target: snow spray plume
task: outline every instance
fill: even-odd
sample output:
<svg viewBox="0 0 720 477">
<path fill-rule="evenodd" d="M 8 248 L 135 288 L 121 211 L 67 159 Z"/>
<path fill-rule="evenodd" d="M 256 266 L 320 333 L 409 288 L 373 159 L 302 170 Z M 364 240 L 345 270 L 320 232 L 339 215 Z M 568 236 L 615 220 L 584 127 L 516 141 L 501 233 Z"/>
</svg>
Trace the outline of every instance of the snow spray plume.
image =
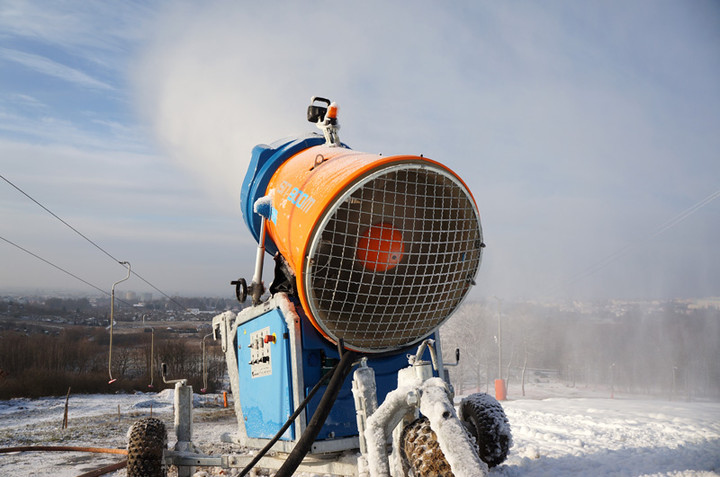
<svg viewBox="0 0 720 477">
<path fill-rule="evenodd" d="M 261 28 L 263 22 L 249 23 L 253 13 L 227 5 L 227 10 L 208 8 L 201 11 L 190 11 L 190 5 L 162 16 L 155 39 L 143 53 L 134 72 L 134 81 L 141 112 L 149 123 L 159 143 L 172 159 L 195 177 L 225 206 L 236 209 L 242 180 L 246 170 L 252 148 L 257 144 L 302 131 L 304 108 L 312 92 L 297 95 L 286 90 L 286 76 L 279 66 L 267 69 L 269 59 L 253 45 L 270 43 L 271 35 Z"/>
</svg>

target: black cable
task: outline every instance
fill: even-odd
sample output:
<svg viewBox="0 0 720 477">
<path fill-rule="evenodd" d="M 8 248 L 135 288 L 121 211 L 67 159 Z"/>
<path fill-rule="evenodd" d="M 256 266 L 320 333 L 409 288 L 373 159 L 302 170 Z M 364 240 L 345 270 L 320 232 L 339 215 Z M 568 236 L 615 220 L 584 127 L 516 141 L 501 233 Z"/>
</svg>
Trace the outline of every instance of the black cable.
<svg viewBox="0 0 720 477">
<path fill-rule="evenodd" d="M 307 405 L 327 379 L 333 375 L 341 362 L 338 361 L 329 372 L 322 377 L 314 386 L 292 415 L 289 417 L 284 425 L 268 443 L 239 474 L 239 477 L 243 477 L 251 470 L 282 436 L 299 415 L 303 411 Z"/>
<path fill-rule="evenodd" d="M 334 403 L 345 380 L 351 369 L 357 355 L 355 351 L 345 351 L 312 417 L 305 430 L 286 460 L 274 476 L 279 477 L 288 477 L 292 476 L 294 472 L 307 454 L 320 431 Z"/>
<path fill-rule="evenodd" d="M 0 236 L 0 240 L 2 240 L 11 245 L 23 251 L 36 258 L 53 267 L 82 282 L 91 287 L 109 296 L 112 294 L 91 283 L 79 277 L 57 265 L 24 248 L 21 246 L 5 238 Z M 120 299 L 117 299 L 118 301 L 127 305 L 131 306 L 133 305 Z"/>
<path fill-rule="evenodd" d="M 122 262 L 78 230 L 61 218 L 45 206 L 25 192 L 23 190 L 1 174 L 0 177 L 6 182 L 22 194 L 39 206 L 58 220 L 83 238 L 118 264 Z M 151 287 L 183 310 L 187 308 L 168 295 L 151 283 L 135 272 L 131 270 L 131 273 Z"/>
<path fill-rule="evenodd" d="M 120 260 L 114 257 L 108 252 L 72 226 L 42 204 L 36 200 L 9 180 L 0 174 L 0 178 L 1 178 L 18 191 L 43 209 L 61 222 L 82 237 L 101 251 L 116 262 L 120 262 Z"/>
</svg>

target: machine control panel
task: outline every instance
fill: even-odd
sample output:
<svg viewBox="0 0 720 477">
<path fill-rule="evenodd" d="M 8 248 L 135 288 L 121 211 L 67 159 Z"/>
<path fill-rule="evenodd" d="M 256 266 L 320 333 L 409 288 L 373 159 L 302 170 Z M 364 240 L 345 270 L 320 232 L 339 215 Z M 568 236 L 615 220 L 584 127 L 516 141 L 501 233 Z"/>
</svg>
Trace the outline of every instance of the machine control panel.
<svg viewBox="0 0 720 477">
<path fill-rule="evenodd" d="M 271 333 L 269 326 L 251 333 L 249 337 L 250 359 L 249 364 L 252 378 L 272 375 L 272 370 L 271 351 L 277 340 L 275 334 Z"/>
<path fill-rule="evenodd" d="M 270 439 L 278 433 L 294 410 L 293 387 L 290 363 L 290 342 L 286 319 L 280 307 L 257 306 L 245 308 L 241 313 L 248 318 L 238 325 L 236 334 L 239 398 L 243 415 L 246 435 L 250 438 Z M 283 434 L 282 440 L 293 440 L 295 436 L 295 428 L 292 424 Z"/>
</svg>

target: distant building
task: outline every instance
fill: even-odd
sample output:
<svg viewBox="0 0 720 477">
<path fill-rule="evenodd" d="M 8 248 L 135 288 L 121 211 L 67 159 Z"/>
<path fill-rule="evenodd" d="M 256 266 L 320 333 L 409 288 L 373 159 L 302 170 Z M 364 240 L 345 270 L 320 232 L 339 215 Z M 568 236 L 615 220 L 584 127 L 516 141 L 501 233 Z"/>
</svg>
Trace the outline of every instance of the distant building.
<svg viewBox="0 0 720 477">
<path fill-rule="evenodd" d="M 135 301 L 137 298 L 137 294 L 133 291 L 127 291 L 125 294 L 125 299 L 129 301 Z"/>
<path fill-rule="evenodd" d="M 152 301 L 153 299 L 153 294 L 149 292 L 145 292 L 140 295 L 140 300 L 143 302 L 148 303 Z"/>
<path fill-rule="evenodd" d="M 695 302 L 688 305 L 688 309 L 720 309 L 720 297 L 711 297 L 707 298 L 692 300 Z"/>
</svg>

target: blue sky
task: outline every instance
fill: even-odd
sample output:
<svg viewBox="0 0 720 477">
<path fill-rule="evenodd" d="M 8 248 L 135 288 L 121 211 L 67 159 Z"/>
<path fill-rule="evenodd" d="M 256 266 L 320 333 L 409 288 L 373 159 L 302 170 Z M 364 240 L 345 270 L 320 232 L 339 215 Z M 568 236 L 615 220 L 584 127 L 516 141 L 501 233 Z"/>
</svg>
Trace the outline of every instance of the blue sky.
<svg viewBox="0 0 720 477">
<path fill-rule="evenodd" d="M 251 275 L 255 245 L 240 218 L 239 189 L 253 145 L 312 130 L 304 110 L 312 95 L 328 96 L 340 104 L 341 139 L 355 149 L 369 152 L 423 154 L 450 166 L 468 183 L 477 201 L 488 246 L 472 299 L 493 296 L 513 298 L 664 298 L 720 295 L 720 200 L 711 200 L 686 215 L 682 213 L 720 189 L 720 5 L 714 1 L 480 2 L 274 2 L 29 2 L 0 0 L 0 173 L 168 294 L 230 295 L 229 280 Z M 7 184 L 0 180 L 0 235 L 104 289 L 123 277 L 125 270 Z M 10 245 L 0 241 L 0 289 L 89 288 Z M 140 292 L 148 287 L 133 278 L 122 286 Z"/>
</svg>

